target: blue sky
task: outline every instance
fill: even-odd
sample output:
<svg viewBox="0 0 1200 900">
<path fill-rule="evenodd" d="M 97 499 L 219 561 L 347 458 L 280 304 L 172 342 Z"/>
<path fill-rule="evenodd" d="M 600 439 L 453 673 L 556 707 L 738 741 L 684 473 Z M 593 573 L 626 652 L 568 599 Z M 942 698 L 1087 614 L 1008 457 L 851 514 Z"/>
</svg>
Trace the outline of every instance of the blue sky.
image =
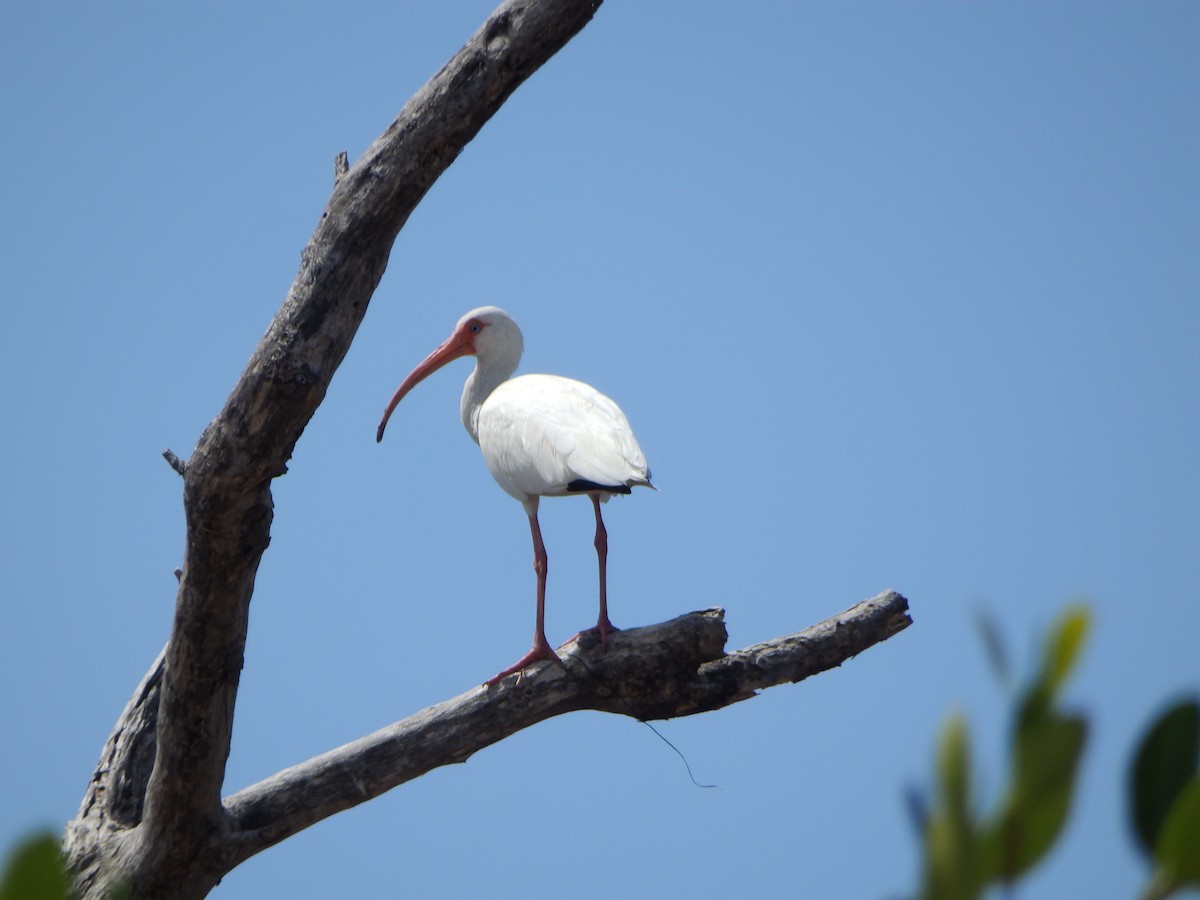
<svg viewBox="0 0 1200 900">
<path fill-rule="evenodd" d="M 1194 570 L 1200 549 L 1200 63 L 1200 8 L 1192 3 L 608 3 L 579 37 L 520 89 L 428 194 L 400 236 L 360 334 L 276 489 L 273 540 L 259 573 L 227 785 L 228 791 L 465 690 L 525 651 L 533 619 L 533 578 L 524 514 L 494 483 L 457 419 L 465 361 L 437 373 L 405 400 L 380 447 L 373 432 L 393 388 L 469 308 L 491 302 L 512 311 L 526 333 L 525 371 L 570 374 L 614 396 L 633 423 L 661 490 L 608 504 L 610 605 L 616 625 L 647 624 L 712 604 L 726 607 L 732 648 L 800 629 L 890 586 L 909 596 L 916 626 L 836 671 L 716 713 L 661 725 L 711 791 L 694 788 L 678 759 L 639 723 L 598 713 L 563 716 L 315 827 L 233 871 L 213 896 L 515 897 L 548 890 L 581 896 L 894 896 L 913 887 L 918 856 L 901 795 L 927 780 L 938 724 L 954 708 L 970 716 L 986 800 L 1001 784 L 1006 690 L 994 683 L 974 623 L 981 608 L 998 618 L 1020 665 L 1066 600 L 1088 599 L 1096 631 L 1069 699 L 1094 720 L 1078 804 L 1061 848 L 1021 896 L 1132 896 L 1144 874 L 1124 829 L 1123 776 L 1135 736 L 1162 701 L 1200 686 Z M 492 9 L 488 1 L 295 7 L 7 4 L 0 29 L 0 139 L 7 168 L 0 215 L 5 352 L 1 593 L 6 611 L 0 714 L 7 727 L 0 787 L 0 843 L 72 817 L 110 727 L 167 635 L 184 535 L 178 478 L 158 456 L 168 446 L 184 457 L 220 406 L 284 295 L 331 187 L 334 154 L 357 156 Z M 564 499 L 542 504 L 550 568 L 547 629 L 554 643 L 593 621 L 595 584 L 589 505 Z"/>
</svg>

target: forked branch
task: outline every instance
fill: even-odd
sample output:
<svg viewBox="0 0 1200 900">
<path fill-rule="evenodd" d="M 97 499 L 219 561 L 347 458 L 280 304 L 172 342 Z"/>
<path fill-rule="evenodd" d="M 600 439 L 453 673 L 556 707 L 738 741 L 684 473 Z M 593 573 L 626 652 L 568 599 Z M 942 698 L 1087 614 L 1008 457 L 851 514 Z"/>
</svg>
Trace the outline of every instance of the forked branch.
<svg viewBox="0 0 1200 900">
<path fill-rule="evenodd" d="M 433 78 L 410 99 L 394 122 L 351 167 L 339 170 L 332 196 L 301 259 L 300 268 L 284 302 L 216 418 L 203 433 L 188 461 L 167 459 L 182 476 L 187 537 L 170 641 L 116 727 L 76 819 L 68 826 L 63 845 L 81 896 L 104 896 L 108 881 L 123 881 L 135 896 L 203 897 L 230 866 L 213 855 L 213 837 L 228 830 L 221 794 L 247 629 L 249 605 L 261 556 L 269 543 L 273 509 L 270 481 L 283 474 L 298 438 L 317 409 L 358 328 L 386 267 L 395 237 L 426 192 L 513 91 L 590 21 L 601 0 L 506 0 Z M 109 759 L 150 763 L 107 769 Z"/>
<path fill-rule="evenodd" d="M 93 900 L 122 885 L 135 897 L 203 898 L 236 864 L 309 825 L 551 716 L 578 709 L 604 710 L 646 719 L 687 715 L 732 704 L 767 686 L 800 679 L 838 664 L 908 625 L 905 598 L 889 592 L 798 634 L 724 655 L 725 632 L 720 610 L 689 614 L 665 624 L 619 633 L 603 654 L 583 640 L 568 649 L 568 671 L 544 666 L 520 680 L 510 679 L 490 690 L 478 688 L 223 799 L 221 795 L 255 578 L 274 514 L 270 482 L 280 475 L 349 347 L 386 265 L 395 237 L 424 194 L 510 94 L 590 20 L 601 0 L 507 0 L 404 108 L 396 120 L 351 167 L 339 160 L 333 194 L 306 249 L 288 295 L 225 403 L 186 462 L 168 452 L 167 460 L 182 477 L 188 535 L 170 639 L 117 722 L 75 820 L 68 825 L 63 847 L 80 897 Z"/>
</svg>

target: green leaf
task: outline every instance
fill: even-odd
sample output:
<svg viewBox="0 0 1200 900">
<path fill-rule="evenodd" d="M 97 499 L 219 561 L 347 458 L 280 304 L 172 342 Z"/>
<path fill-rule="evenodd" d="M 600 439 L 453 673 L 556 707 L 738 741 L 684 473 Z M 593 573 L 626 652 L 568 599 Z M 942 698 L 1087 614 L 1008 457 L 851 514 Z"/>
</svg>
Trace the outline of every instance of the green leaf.
<svg viewBox="0 0 1200 900">
<path fill-rule="evenodd" d="M 979 895 L 980 887 L 975 876 L 974 865 L 977 844 L 976 829 L 970 810 L 970 752 L 968 730 L 964 717 L 956 714 L 950 716 L 943 727 L 937 751 L 938 789 L 933 811 L 927 818 L 925 836 L 925 859 L 921 900 L 968 900 Z"/>
<path fill-rule="evenodd" d="M 1018 731 L 1035 727 L 1040 721 L 1058 715 L 1053 710 L 1056 697 L 1078 660 L 1089 628 L 1090 614 L 1086 605 L 1076 603 L 1069 606 L 1062 612 L 1046 636 L 1042 652 L 1041 667 L 1018 701 L 1016 727 Z"/>
<path fill-rule="evenodd" d="M 956 818 L 963 818 L 967 815 L 970 785 L 970 755 L 968 729 L 965 719 L 959 713 L 949 716 L 943 728 L 938 750 L 938 771 L 942 805 Z"/>
<path fill-rule="evenodd" d="M 1005 803 L 996 819 L 985 831 L 981 842 L 980 873 L 985 880 L 999 879 L 1010 882 L 1027 872 L 1043 858 L 1058 838 L 1068 818 L 1087 732 L 1087 722 L 1081 717 L 1067 717 L 1047 714 L 1021 723 L 1015 738 L 1010 786 Z"/>
<path fill-rule="evenodd" d="M 1079 661 L 1090 627 L 1090 612 L 1084 604 L 1068 606 L 1047 633 L 1035 675 L 1015 699 L 1008 786 L 999 807 L 982 822 L 974 810 L 969 748 L 965 723 L 961 717 L 950 717 L 939 740 L 937 758 L 937 789 L 932 809 L 925 817 L 925 840 L 921 900 L 961 900 L 980 897 L 990 884 L 999 880 L 1011 883 L 1040 862 L 1056 842 L 1068 820 L 1088 730 L 1085 717 L 1065 714 L 1058 708 L 1058 696 Z M 998 675 L 1005 677 L 1008 666 L 995 624 L 981 618 L 980 625 Z"/>
<path fill-rule="evenodd" d="M 1153 856 L 1163 824 L 1184 785 L 1193 777 L 1200 762 L 1200 702 L 1195 698 L 1187 698 L 1167 709 L 1146 733 L 1135 755 L 1130 772 L 1130 809 L 1133 827 L 1140 846 L 1147 856 Z"/>
<path fill-rule="evenodd" d="M 1041 680 L 1048 695 L 1054 697 L 1071 672 L 1077 662 L 1090 626 L 1090 613 L 1088 607 L 1080 602 L 1068 606 L 1060 616 L 1047 638 L 1044 652 L 1043 671 Z"/>
<path fill-rule="evenodd" d="M 57 837 L 47 832 L 27 839 L 17 847 L 7 861 L 3 877 L 0 881 L 0 900 L 68 900 L 70 893 L 69 881 L 63 866 Z"/>
<path fill-rule="evenodd" d="M 981 888 L 974 871 L 975 841 L 973 832 L 962 822 L 957 822 L 945 815 L 936 814 L 930 819 L 926 837 L 926 859 L 920 900 L 971 900 L 980 896 Z"/>
<path fill-rule="evenodd" d="M 1200 775 L 1192 777 L 1181 790 L 1163 822 L 1155 849 L 1155 858 L 1168 883 L 1181 886 L 1190 882 L 1200 886 Z"/>
</svg>

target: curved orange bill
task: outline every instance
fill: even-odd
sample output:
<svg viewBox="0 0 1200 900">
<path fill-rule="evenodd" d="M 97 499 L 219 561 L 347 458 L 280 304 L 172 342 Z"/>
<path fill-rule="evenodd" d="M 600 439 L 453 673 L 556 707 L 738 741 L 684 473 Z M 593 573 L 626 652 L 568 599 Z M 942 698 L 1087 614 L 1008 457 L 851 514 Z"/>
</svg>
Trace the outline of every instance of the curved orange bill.
<svg viewBox="0 0 1200 900">
<path fill-rule="evenodd" d="M 455 330 L 448 339 L 420 363 L 404 380 L 398 388 L 385 410 L 377 430 L 376 438 L 377 442 L 381 441 L 390 416 L 399 403 L 414 386 L 438 369 L 457 358 L 475 353 L 473 336 L 464 326 Z"/>
</svg>

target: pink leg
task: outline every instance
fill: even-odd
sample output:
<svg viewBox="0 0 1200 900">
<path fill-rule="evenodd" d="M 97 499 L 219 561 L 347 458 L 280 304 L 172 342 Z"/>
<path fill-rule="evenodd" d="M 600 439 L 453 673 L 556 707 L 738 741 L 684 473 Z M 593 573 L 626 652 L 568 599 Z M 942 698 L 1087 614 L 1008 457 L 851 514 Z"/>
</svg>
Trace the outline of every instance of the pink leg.
<svg viewBox="0 0 1200 900">
<path fill-rule="evenodd" d="M 537 501 L 535 497 L 529 512 L 529 520 L 534 548 L 534 567 L 537 578 L 537 596 L 535 632 L 531 649 L 517 662 L 486 681 L 485 685 L 492 686 L 511 674 L 519 672 L 527 666 L 536 661 L 545 659 L 552 660 L 561 667 L 565 666 L 550 646 L 545 636 L 544 629 L 545 590 L 548 567 L 548 559 L 544 546 L 537 517 Z"/>
<path fill-rule="evenodd" d="M 619 630 L 612 625 L 609 619 L 607 609 L 606 584 L 607 534 L 601 515 L 601 502 L 598 494 L 592 493 L 591 497 L 595 511 L 596 529 L 594 544 L 597 553 L 599 569 L 599 616 L 595 630 L 599 633 L 601 646 L 605 646 L 607 637 L 610 633 Z"/>
</svg>

